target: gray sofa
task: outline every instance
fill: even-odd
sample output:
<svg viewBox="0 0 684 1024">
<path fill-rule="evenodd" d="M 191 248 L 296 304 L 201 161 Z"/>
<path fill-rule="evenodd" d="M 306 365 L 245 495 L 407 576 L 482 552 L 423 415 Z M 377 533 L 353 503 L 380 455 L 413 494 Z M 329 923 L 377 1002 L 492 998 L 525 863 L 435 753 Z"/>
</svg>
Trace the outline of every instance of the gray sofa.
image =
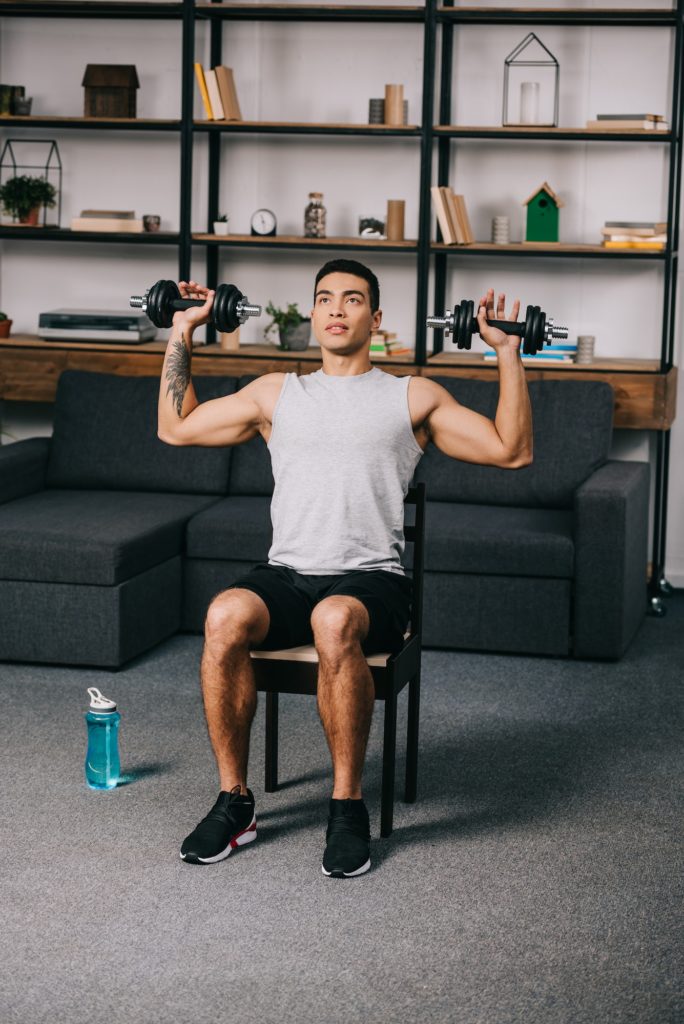
<svg viewBox="0 0 684 1024">
<path fill-rule="evenodd" d="M 236 448 L 174 448 L 159 442 L 156 433 L 157 380 L 67 370 L 58 381 L 53 437 L 25 440 L 0 448 L 0 659 L 116 668 L 178 631 L 201 632 L 209 600 L 243 571 L 266 558 L 271 538 L 270 504 L 273 482 L 267 448 L 260 437 Z M 595 658 L 620 658 L 645 616 L 649 472 L 645 463 L 607 461 L 612 429 L 612 391 L 606 383 L 548 381 L 531 383 L 536 455 L 533 465 L 513 472 L 456 462 L 430 445 L 415 474 L 427 489 L 424 646 Z M 496 408 L 497 383 L 438 378 L 459 401 L 492 417 Z M 233 393 L 253 377 L 196 378 L 199 401 Z"/>
</svg>

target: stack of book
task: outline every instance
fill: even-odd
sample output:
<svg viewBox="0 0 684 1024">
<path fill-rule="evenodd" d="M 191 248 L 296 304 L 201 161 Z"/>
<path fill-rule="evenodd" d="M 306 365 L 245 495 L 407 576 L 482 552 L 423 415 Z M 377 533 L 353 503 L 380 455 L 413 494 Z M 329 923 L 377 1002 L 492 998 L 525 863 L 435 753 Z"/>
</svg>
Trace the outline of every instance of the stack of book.
<svg viewBox="0 0 684 1024">
<path fill-rule="evenodd" d="M 607 221 L 601 230 L 603 247 L 613 249 L 637 249 L 649 251 L 661 251 L 665 249 L 667 241 L 667 222 L 613 221 Z"/>
<path fill-rule="evenodd" d="M 116 232 L 139 233 L 143 232 L 143 220 L 135 218 L 135 211 L 129 210 L 118 211 L 114 210 L 86 209 L 81 211 L 80 216 L 71 219 L 71 230 L 76 231 Z"/>
<path fill-rule="evenodd" d="M 413 350 L 407 347 L 397 340 L 397 334 L 380 329 L 371 334 L 370 353 L 371 357 L 403 356 L 404 355 L 413 357 Z"/>
<path fill-rule="evenodd" d="M 559 366 L 574 364 L 577 352 L 577 342 L 572 343 L 554 343 L 546 346 L 539 352 L 533 355 L 523 354 L 521 358 L 524 365 L 536 365 Z M 484 361 L 497 363 L 497 352 L 493 350 L 485 352 Z"/>
<path fill-rule="evenodd" d="M 236 90 L 232 69 L 224 66 L 218 66 L 212 69 L 204 69 L 199 62 L 195 62 L 194 67 L 199 88 L 207 119 L 216 120 L 241 121 L 242 117 Z"/>
<path fill-rule="evenodd" d="M 586 127 L 590 129 L 607 131 L 618 130 L 643 129 L 658 131 L 668 131 L 670 127 L 662 115 L 637 113 L 619 114 L 598 114 L 595 120 L 587 120 Z"/>
<path fill-rule="evenodd" d="M 455 195 L 450 187 L 440 186 L 433 186 L 431 192 L 433 205 L 443 240 L 447 244 L 456 244 L 461 245 L 472 244 L 475 240 L 472 232 L 463 195 Z"/>
</svg>

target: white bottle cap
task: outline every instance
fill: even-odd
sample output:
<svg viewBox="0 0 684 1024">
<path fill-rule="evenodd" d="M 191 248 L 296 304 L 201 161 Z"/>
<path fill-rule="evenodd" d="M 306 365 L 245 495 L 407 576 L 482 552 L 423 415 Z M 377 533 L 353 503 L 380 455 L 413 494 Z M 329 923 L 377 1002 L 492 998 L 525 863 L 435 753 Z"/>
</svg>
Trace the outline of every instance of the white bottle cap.
<svg viewBox="0 0 684 1024">
<path fill-rule="evenodd" d="M 99 712 L 111 712 L 116 710 L 116 703 L 104 697 L 96 687 L 90 687 L 87 691 L 91 698 L 90 709 Z"/>
</svg>

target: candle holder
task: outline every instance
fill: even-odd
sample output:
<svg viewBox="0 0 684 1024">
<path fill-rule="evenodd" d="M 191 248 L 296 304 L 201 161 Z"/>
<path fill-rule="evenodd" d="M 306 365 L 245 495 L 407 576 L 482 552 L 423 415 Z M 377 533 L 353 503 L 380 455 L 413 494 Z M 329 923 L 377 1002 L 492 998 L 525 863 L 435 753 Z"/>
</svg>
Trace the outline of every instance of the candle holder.
<svg viewBox="0 0 684 1024">
<path fill-rule="evenodd" d="M 534 33 L 529 33 L 505 59 L 502 122 L 502 126 L 557 126 L 559 117 L 559 64 L 555 57 Z M 536 69 L 531 73 L 528 69 Z"/>
</svg>

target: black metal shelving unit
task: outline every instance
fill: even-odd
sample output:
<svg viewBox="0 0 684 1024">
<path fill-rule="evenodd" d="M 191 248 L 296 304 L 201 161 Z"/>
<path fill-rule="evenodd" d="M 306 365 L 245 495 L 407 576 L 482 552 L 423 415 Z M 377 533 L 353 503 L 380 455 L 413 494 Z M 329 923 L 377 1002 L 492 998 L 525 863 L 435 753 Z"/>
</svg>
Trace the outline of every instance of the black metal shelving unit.
<svg viewBox="0 0 684 1024">
<path fill-rule="evenodd" d="M 320 249 L 413 255 L 416 259 L 418 283 L 417 296 L 416 330 L 424 332 L 427 313 L 427 279 L 423 280 L 426 252 L 429 245 L 429 205 L 426 211 L 423 197 L 429 190 L 431 167 L 431 144 L 426 137 L 426 126 L 432 123 L 432 73 L 436 16 L 436 0 L 428 0 L 425 7 L 382 7 L 362 6 L 345 8 L 340 6 L 301 4 L 249 4 L 211 2 L 194 4 L 195 18 L 208 20 L 210 27 L 210 61 L 212 66 L 222 64 L 223 26 L 230 21 L 346 22 L 355 23 L 412 23 L 424 26 L 424 72 L 422 114 L 422 126 L 388 128 L 369 125 L 349 125 L 197 122 L 193 127 L 194 132 L 209 135 L 209 176 L 206 220 L 208 234 L 218 212 L 221 151 L 221 137 L 225 134 L 293 135 L 355 137 L 373 139 L 391 138 L 415 139 L 421 142 L 420 227 L 415 245 L 409 247 L 384 244 L 369 248 L 351 240 L 333 240 L 326 246 L 273 239 L 266 248 L 295 250 Z M 192 243 L 206 246 L 207 281 L 211 288 L 218 284 L 218 264 L 221 247 L 239 248 L 250 247 L 249 239 L 222 241 L 216 238 L 209 240 L 195 235 Z M 208 327 L 207 340 L 210 344 L 216 333 Z"/>
<path fill-rule="evenodd" d="M 441 70 L 439 90 L 439 125 L 450 126 L 454 31 L 460 26 L 513 25 L 563 25 L 601 27 L 660 27 L 674 30 L 674 60 L 672 82 L 670 131 L 648 137 L 644 134 L 584 132 L 580 130 L 488 130 L 480 128 L 445 127 L 436 129 L 438 153 L 438 185 L 448 185 L 452 143 L 472 139 L 487 139 L 502 145 L 510 139 L 537 141 L 625 142 L 667 146 L 669 150 L 669 174 L 667 212 L 668 236 L 665 249 L 661 253 L 571 252 L 497 251 L 498 259 L 543 256 L 563 259 L 628 258 L 646 262 L 655 259 L 663 263 L 663 296 L 661 330 L 660 373 L 667 373 L 673 366 L 682 158 L 682 130 L 683 124 L 682 83 L 684 47 L 684 0 L 677 0 L 676 7 L 669 11 L 557 10 L 459 10 L 448 0 L 437 10 L 437 19 L 441 27 Z M 648 586 L 650 611 L 661 616 L 665 611 L 661 598 L 672 592 L 664 571 L 665 561 L 670 433 L 669 429 L 657 431 L 651 577 Z M 489 254 L 476 246 L 448 250 L 433 245 L 435 290 L 434 308 L 440 310 L 446 308 L 447 260 Z M 442 332 L 435 332 L 434 353 L 443 350 Z"/>
<path fill-rule="evenodd" d="M 263 4 L 220 2 L 121 0 L 93 3 L 83 0 L 0 0 L 0 17 L 153 20 L 181 21 L 181 115 L 179 120 L 142 119 L 131 122 L 74 118 L 1 118 L 3 128 L 47 127 L 62 131 L 169 132 L 179 134 L 180 164 L 179 232 L 147 235 L 118 235 L 50 229 L 0 228 L 0 238 L 31 238 L 35 240 L 176 246 L 179 279 L 190 278 L 193 247 L 205 248 L 207 284 L 217 285 L 220 249 L 326 249 L 372 253 L 392 252 L 413 258 L 416 264 L 416 366 L 428 363 L 426 322 L 431 277 L 433 281 L 432 309 L 440 311 L 445 308 L 448 261 L 482 257 L 502 259 L 631 260 L 663 263 L 663 288 L 660 372 L 665 374 L 673 365 L 682 157 L 684 46 L 684 0 L 677 0 L 673 10 L 531 9 L 455 8 L 452 0 L 425 0 L 424 5 L 384 7 L 274 3 Z M 481 139 L 500 146 L 512 141 L 575 143 L 612 142 L 669 147 L 668 241 L 664 252 L 623 252 L 576 246 L 576 250 L 479 246 L 447 247 L 432 239 L 431 187 L 435 152 L 437 157 L 436 184 L 448 185 L 452 147 Z M 549 130 L 521 128 L 508 129 L 450 125 L 454 33 L 465 26 L 538 25 L 600 27 L 667 28 L 675 32 L 670 131 L 656 135 L 636 132 L 604 133 L 571 128 Z M 195 40 L 197 22 L 208 22 L 211 66 L 222 63 L 223 26 L 235 21 L 401 23 L 423 26 L 423 83 L 420 126 L 390 129 L 366 125 L 219 123 L 193 120 Z M 224 240 L 212 234 L 211 225 L 218 212 L 222 136 L 249 134 L 307 136 L 412 139 L 420 144 L 419 233 L 414 245 L 369 247 L 350 240 L 330 239 L 328 245 L 276 238 L 267 243 L 243 237 Z M 664 574 L 670 430 L 657 430 L 654 532 L 649 595 L 653 612 L 664 613 L 661 596 L 671 591 Z M 194 138 L 206 137 L 209 157 L 206 233 L 193 233 L 191 219 Z M 442 333 L 435 331 L 434 354 L 443 350 Z M 440 55 L 440 77 L 435 90 L 435 70 L 438 51 Z"/>
</svg>

